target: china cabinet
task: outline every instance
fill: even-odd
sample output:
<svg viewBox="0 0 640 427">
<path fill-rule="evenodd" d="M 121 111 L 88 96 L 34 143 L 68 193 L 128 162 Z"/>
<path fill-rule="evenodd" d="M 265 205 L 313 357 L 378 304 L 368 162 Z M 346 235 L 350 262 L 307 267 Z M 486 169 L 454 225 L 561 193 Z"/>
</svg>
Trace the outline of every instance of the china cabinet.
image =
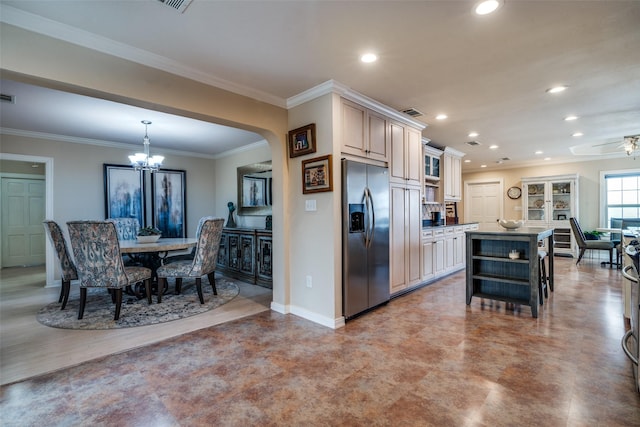
<svg viewBox="0 0 640 427">
<path fill-rule="evenodd" d="M 569 218 L 578 216 L 578 184 L 579 180 L 577 174 L 539 177 L 528 177 L 522 178 L 523 192 L 523 218 L 527 226 L 540 227 L 550 227 L 554 229 L 555 237 L 555 253 L 564 254 L 575 256 L 577 249 L 574 237 L 571 232 Z"/>
</svg>

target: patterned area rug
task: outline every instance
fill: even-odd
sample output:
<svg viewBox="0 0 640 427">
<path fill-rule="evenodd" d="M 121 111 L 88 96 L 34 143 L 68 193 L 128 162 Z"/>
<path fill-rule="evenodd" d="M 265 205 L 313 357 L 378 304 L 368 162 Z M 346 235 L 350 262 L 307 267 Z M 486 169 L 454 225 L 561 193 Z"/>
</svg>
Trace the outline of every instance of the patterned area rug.
<svg viewBox="0 0 640 427">
<path fill-rule="evenodd" d="M 107 291 L 103 289 L 88 289 L 84 315 L 82 320 L 77 319 L 79 303 L 79 288 L 72 285 L 71 293 L 65 310 L 60 310 L 61 304 L 56 301 L 40 309 L 36 316 L 38 322 L 47 326 L 65 329 L 79 329 L 88 330 L 126 328 L 156 324 L 181 319 L 208 311 L 229 302 L 239 294 L 239 287 L 231 280 L 224 277 L 216 277 L 216 287 L 219 295 L 214 295 L 206 277 L 203 277 L 202 286 L 205 304 L 200 304 L 197 294 L 195 283 L 195 279 L 184 279 L 181 295 L 174 295 L 174 283 L 170 279 L 169 286 L 169 291 L 163 295 L 161 304 L 157 304 L 157 296 L 153 295 L 152 304 L 148 305 L 146 297 L 139 300 L 134 296 L 124 294 L 119 321 L 113 321 L 115 307 Z"/>
</svg>

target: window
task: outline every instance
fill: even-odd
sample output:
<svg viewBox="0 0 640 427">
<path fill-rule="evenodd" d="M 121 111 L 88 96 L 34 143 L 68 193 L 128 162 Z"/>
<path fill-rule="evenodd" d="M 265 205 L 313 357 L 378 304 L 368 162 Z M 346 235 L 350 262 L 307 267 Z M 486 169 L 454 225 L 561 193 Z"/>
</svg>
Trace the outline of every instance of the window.
<svg viewBox="0 0 640 427">
<path fill-rule="evenodd" d="M 602 173 L 601 185 L 603 190 L 605 212 L 604 213 L 605 222 L 604 226 L 609 226 L 611 218 L 640 218 L 640 170 L 629 170 L 627 171 L 611 171 Z"/>
</svg>

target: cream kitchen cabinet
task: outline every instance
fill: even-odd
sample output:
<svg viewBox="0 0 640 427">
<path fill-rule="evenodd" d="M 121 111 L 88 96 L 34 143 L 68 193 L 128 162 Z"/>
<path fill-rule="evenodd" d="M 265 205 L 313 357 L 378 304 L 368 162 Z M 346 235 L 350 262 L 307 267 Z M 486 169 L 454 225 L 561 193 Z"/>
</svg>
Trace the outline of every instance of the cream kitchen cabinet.
<svg viewBox="0 0 640 427">
<path fill-rule="evenodd" d="M 389 126 L 390 130 L 390 151 L 391 155 L 390 164 L 390 182 L 411 185 L 421 186 L 423 181 L 422 162 L 422 140 L 421 131 L 397 122 L 391 121 Z"/>
<path fill-rule="evenodd" d="M 462 197 L 462 184 L 461 171 L 462 157 L 466 154 L 446 146 L 443 156 L 443 173 L 444 201 L 461 201 Z"/>
<path fill-rule="evenodd" d="M 579 176 L 575 174 L 535 177 L 526 177 L 522 178 L 523 193 L 522 198 L 523 219 L 528 226 L 554 228 L 554 253 L 562 253 L 577 256 L 577 246 L 570 227 L 569 218 L 578 216 L 578 188 Z"/>
<path fill-rule="evenodd" d="M 424 167 L 424 195 L 423 204 L 442 204 L 442 194 L 440 186 L 441 180 L 440 175 L 442 151 L 426 144 L 429 139 L 423 139 Z"/>
<path fill-rule="evenodd" d="M 420 255 L 421 251 L 421 192 L 419 187 L 391 184 L 390 189 L 390 274 L 391 278 L 390 291 L 393 294 L 421 283 Z"/>
<path fill-rule="evenodd" d="M 348 154 L 386 162 L 389 160 L 389 120 L 383 115 L 375 112 L 348 100 L 342 98 L 342 152 Z"/>
</svg>

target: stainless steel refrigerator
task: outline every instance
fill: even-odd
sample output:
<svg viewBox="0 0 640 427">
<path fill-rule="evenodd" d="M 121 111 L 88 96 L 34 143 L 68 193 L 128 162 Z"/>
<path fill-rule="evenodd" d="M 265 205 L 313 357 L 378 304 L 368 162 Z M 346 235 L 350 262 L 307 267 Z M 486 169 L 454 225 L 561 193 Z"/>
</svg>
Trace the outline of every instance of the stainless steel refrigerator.
<svg viewBox="0 0 640 427">
<path fill-rule="evenodd" d="M 347 320 L 381 304 L 388 303 L 390 296 L 389 255 L 389 177 L 387 168 L 342 159 L 343 233 L 343 315 Z"/>
</svg>

